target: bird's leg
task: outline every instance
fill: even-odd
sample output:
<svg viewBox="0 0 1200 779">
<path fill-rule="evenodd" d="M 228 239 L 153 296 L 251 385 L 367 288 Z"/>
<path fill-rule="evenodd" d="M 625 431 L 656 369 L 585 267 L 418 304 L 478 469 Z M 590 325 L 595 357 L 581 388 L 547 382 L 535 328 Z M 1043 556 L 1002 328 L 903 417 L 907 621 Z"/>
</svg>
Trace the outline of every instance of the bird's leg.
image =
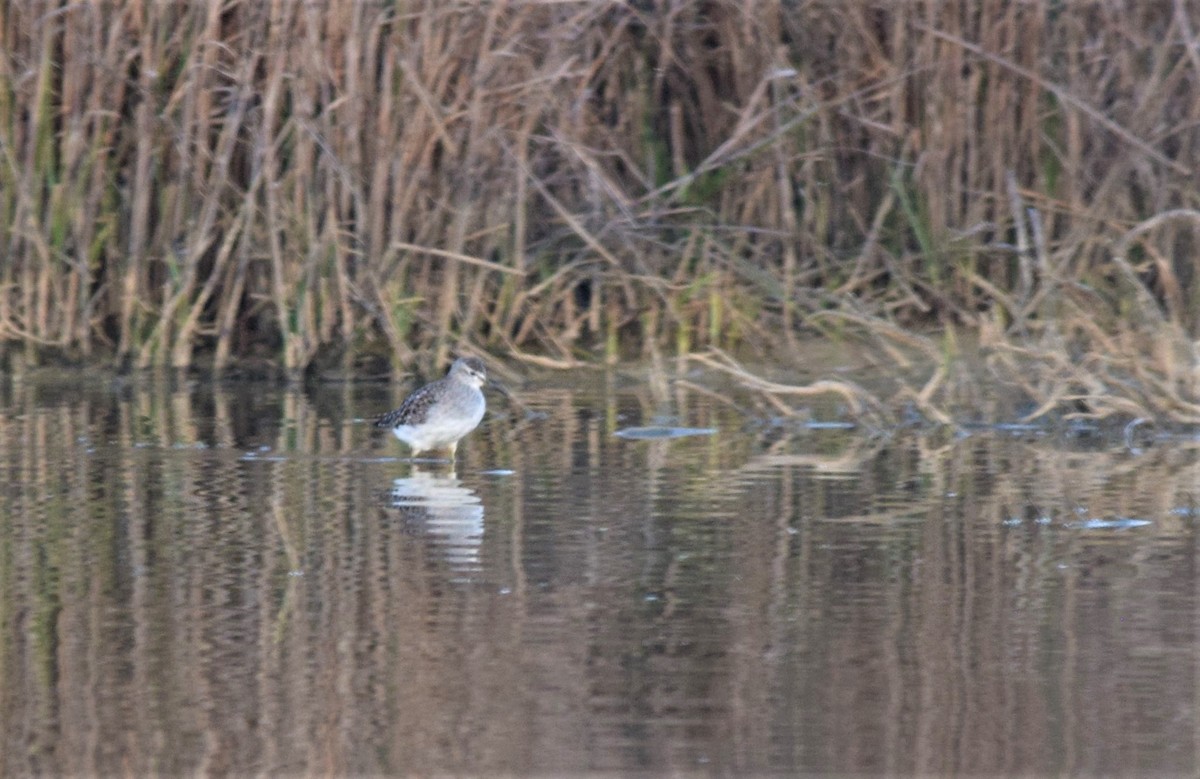
<svg viewBox="0 0 1200 779">
<path fill-rule="evenodd" d="M 450 455 L 450 461 L 454 462 L 456 458 L 457 441 L 451 443 L 449 447 Z"/>
</svg>

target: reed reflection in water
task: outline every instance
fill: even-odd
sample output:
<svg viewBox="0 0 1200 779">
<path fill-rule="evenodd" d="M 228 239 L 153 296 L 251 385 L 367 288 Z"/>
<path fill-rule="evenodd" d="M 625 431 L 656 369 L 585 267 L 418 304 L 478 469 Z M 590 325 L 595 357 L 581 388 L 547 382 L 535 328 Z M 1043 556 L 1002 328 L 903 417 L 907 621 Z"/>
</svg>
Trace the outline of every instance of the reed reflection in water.
<svg viewBox="0 0 1200 779">
<path fill-rule="evenodd" d="M 526 397 L 537 415 L 521 420 L 501 405 L 460 448 L 457 471 L 403 461 L 400 447 L 362 422 L 396 399 L 383 387 L 350 385 L 301 391 L 259 385 L 22 383 L 0 381 L 0 773 L 21 774 L 572 772 L 591 770 L 961 773 L 1195 773 L 1197 769 L 1197 442 L 1182 440 L 1134 455 L 1117 440 L 992 431 L 872 438 L 856 430 L 760 430 L 727 408 L 681 388 L 664 402 L 637 388 L 545 389 Z M 712 435 L 628 440 L 618 429 L 667 425 L 716 429 Z"/>
</svg>

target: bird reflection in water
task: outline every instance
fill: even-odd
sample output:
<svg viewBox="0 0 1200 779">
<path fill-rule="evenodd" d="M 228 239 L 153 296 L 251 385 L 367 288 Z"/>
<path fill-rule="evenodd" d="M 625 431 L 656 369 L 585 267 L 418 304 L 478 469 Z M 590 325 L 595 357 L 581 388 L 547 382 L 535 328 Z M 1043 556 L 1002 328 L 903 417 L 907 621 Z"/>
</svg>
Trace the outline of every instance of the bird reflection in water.
<svg viewBox="0 0 1200 779">
<path fill-rule="evenodd" d="M 386 495 L 388 513 L 397 515 L 406 530 L 425 534 L 451 567 L 462 572 L 479 570 L 481 545 L 484 531 L 484 508 L 481 500 L 473 490 L 463 485 L 453 472 L 437 473 L 414 470 L 410 476 L 395 479 Z"/>
</svg>

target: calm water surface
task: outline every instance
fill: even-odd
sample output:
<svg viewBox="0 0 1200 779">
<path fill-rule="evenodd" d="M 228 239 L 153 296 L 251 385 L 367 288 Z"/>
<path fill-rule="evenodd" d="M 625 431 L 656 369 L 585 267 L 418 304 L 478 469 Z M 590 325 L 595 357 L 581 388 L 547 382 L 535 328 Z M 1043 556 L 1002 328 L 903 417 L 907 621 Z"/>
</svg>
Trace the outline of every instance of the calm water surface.
<svg viewBox="0 0 1200 779">
<path fill-rule="evenodd" d="M 303 774 L 672 772 L 701 774 L 785 772 L 1195 775 L 1200 744 L 1197 540 L 1200 441 L 1180 439 L 1132 453 L 1116 436 L 1004 430 L 912 431 L 879 438 L 857 429 L 774 428 L 685 386 L 655 396 L 638 377 L 595 374 L 585 387 L 525 391 L 526 414 L 495 398 L 482 428 L 460 445 L 457 469 L 405 461 L 402 445 L 361 421 L 394 406 L 406 388 L 363 385 L 286 388 L 258 384 L 144 383 L 88 379 L 39 384 L 0 378 L 0 775 L 219 773 Z M 708 436 L 615 435 L 656 424 L 714 429 Z"/>
</svg>

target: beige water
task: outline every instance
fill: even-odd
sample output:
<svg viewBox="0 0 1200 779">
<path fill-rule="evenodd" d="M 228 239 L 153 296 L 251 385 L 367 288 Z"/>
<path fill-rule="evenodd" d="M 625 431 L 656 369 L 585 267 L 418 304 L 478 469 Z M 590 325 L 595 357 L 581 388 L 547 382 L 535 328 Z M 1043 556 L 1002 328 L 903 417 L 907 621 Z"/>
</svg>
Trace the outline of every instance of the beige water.
<svg viewBox="0 0 1200 779">
<path fill-rule="evenodd" d="M 1200 746 L 1197 534 L 1200 442 L 1185 437 L 1131 452 L 1117 436 L 1044 430 L 911 431 L 880 437 L 858 429 L 778 428 L 683 387 L 656 396 L 634 377 L 595 375 L 584 388 L 529 389 L 520 413 L 495 396 L 484 426 L 460 445 L 457 470 L 406 462 L 401 445 L 361 421 L 394 405 L 399 391 L 370 384 L 292 390 L 266 385 L 78 380 L 45 384 L 0 380 L 0 771 L 2 775 L 216 773 L 307 774 L 669 772 L 786 772 L 1194 775 Z M 713 431 L 679 438 L 660 428 L 624 437 L 617 431 L 664 424 Z"/>
</svg>

